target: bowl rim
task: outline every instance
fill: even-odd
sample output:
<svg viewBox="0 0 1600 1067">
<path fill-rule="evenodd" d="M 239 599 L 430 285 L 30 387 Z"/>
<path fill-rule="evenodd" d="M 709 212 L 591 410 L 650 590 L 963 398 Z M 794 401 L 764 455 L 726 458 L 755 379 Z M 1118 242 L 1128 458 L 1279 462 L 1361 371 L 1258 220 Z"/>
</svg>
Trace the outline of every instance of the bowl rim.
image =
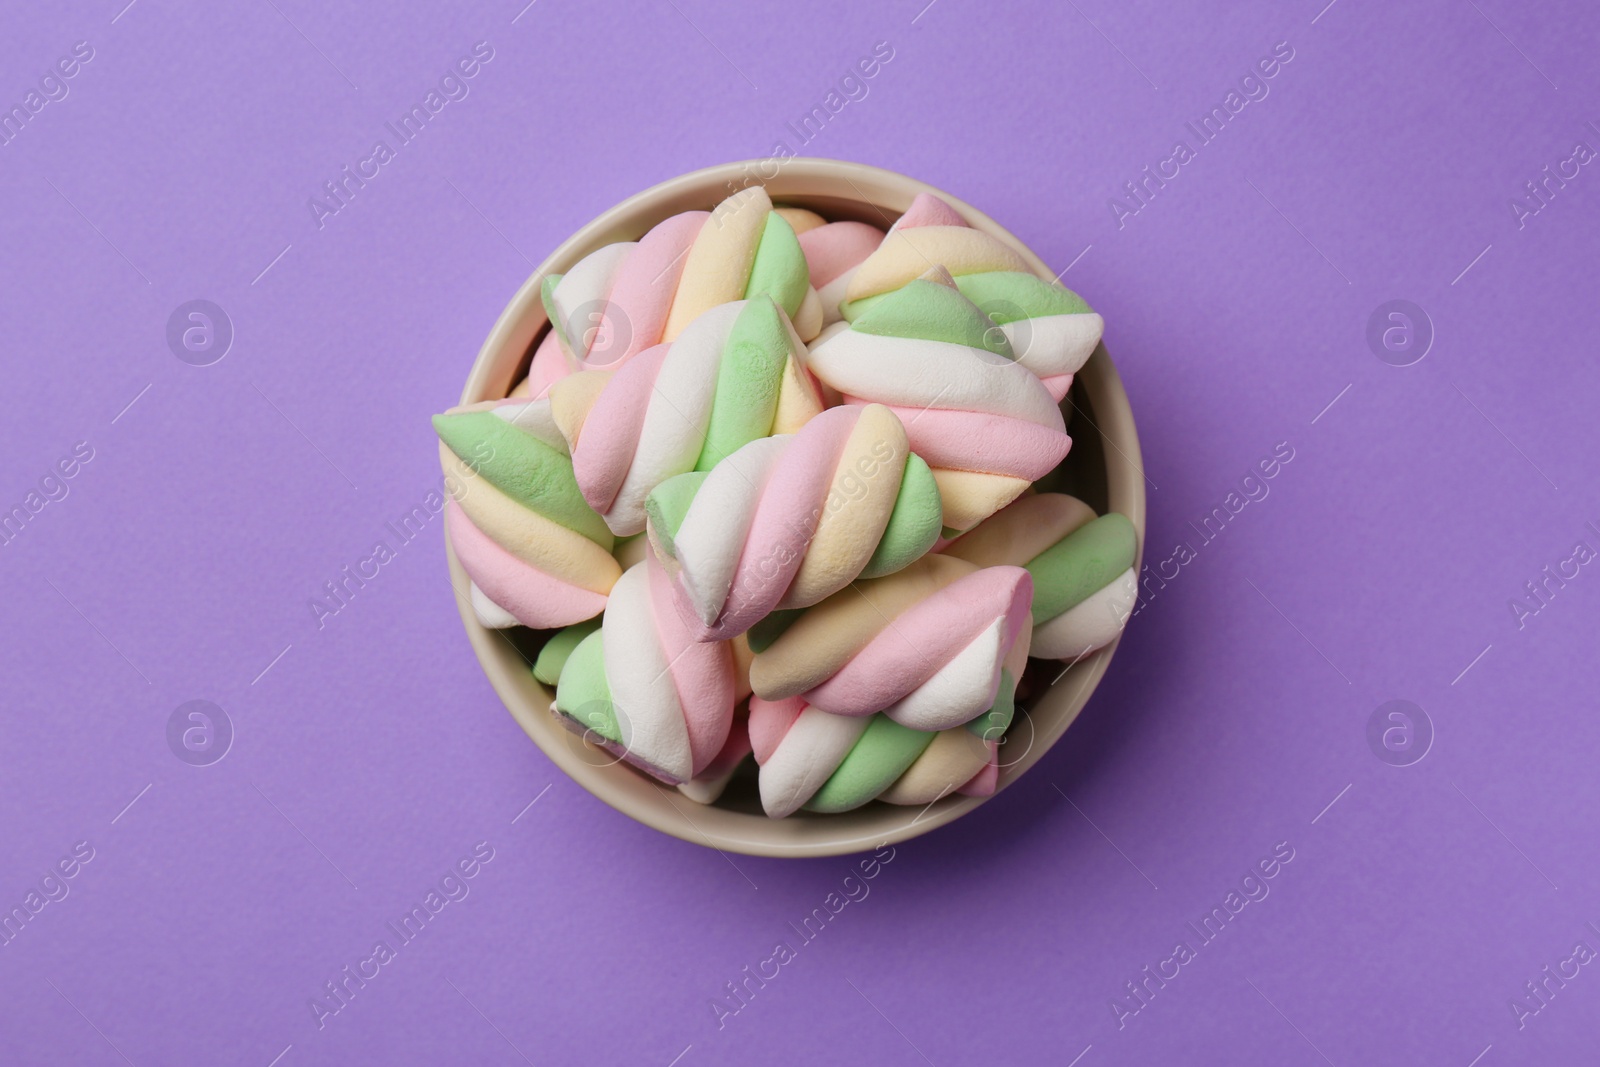
<svg viewBox="0 0 1600 1067">
<path fill-rule="evenodd" d="M 501 632 L 482 627 L 471 609 L 468 580 L 445 533 L 445 550 L 458 608 L 473 651 L 490 684 L 524 732 L 569 777 L 612 808 L 662 833 L 724 852 L 783 858 L 840 856 L 910 839 L 960 818 L 1011 785 L 1059 741 L 1097 688 L 1124 636 L 1068 666 L 1050 687 L 1018 710 L 1031 731 L 1026 752 L 1002 766 L 996 791 L 986 798 L 950 794 L 920 810 L 873 803 L 846 813 L 812 817 L 801 814 L 780 820 L 691 801 L 675 789 L 615 764 L 616 757 L 580 739 L 549 713 L 550 691 L 532 678 L 525 655 Z M 690 172 L 643 190 L 595 217 L 559 245 L 515 292 L 483 342 L 462 390 L 460 404 L 505 397 L 547 320 L 539 293 L 544 277 L 565 271 L 594 249 L 617 240 L 635 240 L 651 225 L 679 211 L 709 207 L 745 185 L 762 184 L 777 202 L 829 199 L 853 201 L 882 215 L 885 228 L 921 192 L 945 199 L 971 226 L 994 235 L 1016 250 L 1041 278 L 1057 278 L 1034 252 L 986 214 L 941 189 L 899 173 L 859 163 L 812 157 L 734 161 Z M 1077 376 L 1098 422 L 1089 423 L 1103 443 L 1108 509 L 1124 513 L 1138 533 L 1134 574 L 1141 573 L 1146 513 L 1142 456 L 1131 407 L 1114 364 L 1101 343 Z M 1059 684 L 1070 674 L 1079 683 L 1066 693 Z"/>
</svg>

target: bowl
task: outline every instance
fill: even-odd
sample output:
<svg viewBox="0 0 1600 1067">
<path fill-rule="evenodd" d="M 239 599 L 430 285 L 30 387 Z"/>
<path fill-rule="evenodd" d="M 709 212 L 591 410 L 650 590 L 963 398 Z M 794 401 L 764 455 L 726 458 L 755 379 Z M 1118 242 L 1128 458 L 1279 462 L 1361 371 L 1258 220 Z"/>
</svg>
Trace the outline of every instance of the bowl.
<svg viewBox="0 0 1600 1067">
<path fill-rule="evenodd" d="M 463 623 L 484 673 L 518 724 L 555 764 L 596 797 L 639 822 L 686 841 L 728 852 L 775 857 L 822 857 L 862 851 L 916 837 L 961 817 L 990 799 L 952 794 L 920 810 L 874 802 L 843 815 L 801 812 L 776 820 L 762 814 L 749 761 L 716 805 L 703 806 L 629 767 L 560 724 L 549 710 L 554 694 L 534 679 L 529 666 L 548 634 L 524 629 L 490 630 L 478 623 L 469 604 L 469 582 L 446 537 L 446 553 Z M 608 243 L 639 239 L 652 225 L 680 211 L 708 209 L 742 187 L 760 181 L 775 202 L 809 208 L 831 220 L 853 219 L 886 228 L 924 191 L 942 197 L 972 225 L 1010 244 L 1043 279 L 1055 273 L 993 219 L 940 189 L 894 172 L 855 163 L 813 158 L 728 163 L 683 175 L 643 191 L 599 215 L 557 248 L 510 300 L 481 348 L 462 391 L 461 404 L 501 398 L 525 375 L 532 353 L 548 322 L 539 292 L 542 277 L 566 271 L 587 254 Z M 1140 447 L 1129 402 L 1115 368 L 1102 343 L 1080 371 L 1062 407 L 1074 444 L 1065 461 L 1040 486 L 1076 494 L 1100 512 L 1119 511 L 1133 522 L 1143 554 L 1145 501 Z M 1089 700 L 1122 638 L 1070 665 L 1032 660 L 1019 693 L 1019 711 L 1002 744 L 997 793 L 1012 785 L 1058 741 Z"/>
</svg>

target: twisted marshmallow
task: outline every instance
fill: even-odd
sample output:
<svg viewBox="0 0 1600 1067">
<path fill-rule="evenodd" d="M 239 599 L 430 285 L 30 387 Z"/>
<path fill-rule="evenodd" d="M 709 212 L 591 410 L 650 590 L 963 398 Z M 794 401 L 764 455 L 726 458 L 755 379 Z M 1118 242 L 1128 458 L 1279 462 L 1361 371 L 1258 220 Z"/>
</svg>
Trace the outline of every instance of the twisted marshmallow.
<svg viewBox="0 0 1600 1067">
<path fill-rule="evenodd" d="M 943 503 L 943 524 L 950 529 L 963 532 L 1008 503 L 1059 464 L 1071 446 L 1057 402 L 1033 372 L 1015 360 L 1009 338 L 958 290 L 947 272 L 936 268 L 884 295 L 847 325 L 830 326 L 812 347 L 808 361 L 814 373 L 851 403 L 877 402 L 893 407 L 906 427 L 912 449 L 932 467 Z"/>
<path fill-rule="evenodd" d="M 979 567 L 955 557 L 932 554 L 887 577 L 857 582 L 798 616 L 769 644 L 765 633 L 752 641 L 751 685 L 755 695 L 770 702 L 800 696 L 807 704 L 836 715 L 862 717 L 880 712 L 901 725 L 926 732 L 964 724 L 993 707 L 1002 690 L 1009 697 L 1025 666 L 1029 645 L 1029 608 L 1035 587 L 1028 571 L 1016 566 Z"/>
<path fill-rule="evenodd" d="M 937 263 L 950 272 L 959 288 L 1006 334 L 1018 362 L 1040 377 L 1058 403 L 1067 393 L 1074 373 L 1087 361 L 1102 337 L 1104 322 L 1076 293 L 1036 276 L 1022 257 L 1000 239 L 971 227 L 953 208 L 932 194 L 919 194 L 908 211 L 892 227 L 881 246 L 852 274 L 840 313 L 852 322 L 886 294 L 899 289 Z"/>
<path fill-rule="evenodd" d="M 942 549 L 942 553 L 982 567 L 1009 565 L 1025 567 L 1033 577 L 1035 590 L 1031 610 L 1033 625 L 1030 654 L 1040 658 L 1074 661 L 1116 639 L 1138 600 L 1136 575 L 1137 535 L 1130 520 L 1115 512 L 1096 518 L 1093 509 L 1071 495 L 1046 493 L 1023 497 Z"/>
<path fill-rule="evenodd" d="M 766 814 L 781 818 L 802 807 L 819 812 L 845 812 L 876 798 L 896 804 L 927 804 L 954 791 L 987 796 L 996 786 L 998 743 L 1011 722 L 1017 685 L 1030 648 L 1027 610 L 1033 588 L 1026 572 L 1016 567 L 975 568 L 962 561 L 933 554 L 890 577 L 861 582 L 805 613 L 751 661 L 750 733 L 760 771 L 760 793 Z"/>
<path fill-rule="evenodd" d="M 738 689 L 734 654 L 730 642 L 702 642 L 687 627 L 674 606 L 671 583 L 658 563 L 648 560 L 627 570 L 614 585 L 601 625 L 573 645 L 561 665 L 552 711 L 568 726 L 656 778 L 670 784 L 685 783 L 711 769 L 729 741 Z"/>
<path fill-rule="evenodd" d="M 905 431 L 897 417 L 881 404 L 832 408 L 811 419 L 798 433 L 758 439 L 740 448 L 706 473 L 689 473 L 662 483 L 647 502 L 649 543 L 673 577 L 683 611 L 705 638 L 726 638 L 743 632 L 774 610 L 809 607 L 864 575 L 875 576 L 897 571 L 922 555 L 937 541 L 941 511 L 936 484 L 924 461 L 909 452 Z"/>
<path fill-rule="evenodd" d="M 739 299 L 766 293 L 781 302 L 808 342 L 824 326 L 840 321 L 840 305 L 855 269 L 883 241 L 883 231 L 862 222 L 831 222 L 804 208 L 773 208 L 763 189 L 749 189 L 714 211 L 685 211 L 661 222 L 636 242 L 623 242 L 592 252 L 564 275 L 550 275 L 541 284 L 541 298 L 552 326 L 534 351 L 528 374 L 512 391 L 512 397 L 543 397 L 554 383 L 577 371 L 606 366 L 614 368 L 662 341 L 671 341 L 666 325 L 681 298 L 686 314 L 718 296 Z M 780 224 L 762 217 L 767 210 L 793 231 L 818 302 L 814 308 L 808 293 L 792 308 L 788 306 L 799 287 L 797 265 Z M 721 225 L 707 234 L 707 222 L 736 214 L 742 224 L 724 231 Z M 740 269 L 748 272 L 741 289 L 735 282 Z M 706 248 L 696 255 L 690 250 L 704 242 Z"/>
<path fill-rule="evenodd" d="M 764 810 L 770 817 L 783 818 L 800 809 L 824 813 L 848 812 L 875 799 L 899 805 L 927 805 L 953 792 L 982 796 L 993 794 L 997 781 L 997 741 L 1008 726 L 1013 709 L 1009 701 L 998 702 L 992 712 L 969 723 L 936 732 L 919 731 L 902 726 L 886 716 L 853 717 L 830 714 L 797 698 L 773 702 L 752 698 L 749 722 L 750 738 L 759 767 L 759 790 Z"/>
<path fill-rule="evenodd" d="M 613 536 L 579 493 L 564 440 L 552 419 L 548 402 L 510 400 L 472 405 L 433 417 L 444 473 L 460 487 L 447 505 L 447 529 L 454 552 L 472 582 L 471 603 L 480 622 L 487 627 L 506 627 L 519 624 L 541 629 L 564 626 L 598 615 L 621 571 L 611 552 Z"/>
<path fill-rule="evenodd" d="M 689 780 L 678 784 L 678 789 L 691 799 L 703 804 L 711 804 L 721 795 L 738 767 L 752 751 L 744 705 L 750 694 L 748 675 L 751 652 L 747 643 L 740 637 L 727 643 L 733 658 L 735 679 L 735 713 L 725 742 L 712 761 Z M 565 665 L 579 644 L 601 627 L 601 619 L 597 618 L 554 632 L 542 647 L 531 669 L 535 679 L 553 690 L 557 687 Z M 583 724 L 585 735 L 590 728 L 586 720 Z M 568 725 L 580 725 L 568 716 Z"/>
<path fill-rule="evenodd" d="M 574 474 L 586 500 L 618 536 L 632 535 L 645 527 L 645 498 L 665 479 L 691 471 L 707 470 L 748 442 L 775 433 L 795 433 L 823 407 L 805 364 L 805 349 L 783 312 L 764 295 L 721 305 L 696 318 L 675 341 L 648 349 L 616 371 L 587 371 L 557 381 L 550 393 L 554 417 L 572 446 Z"/>
<path fill-rule="evenodd" d="M 719 304 L 768 294 L 795 323 L 801 337 L 809 341 L 822 327 L 822 305 L 810 283 L 806 257 L 785 211 L 775 210 L 764 188 L 753 186 L 728 197 L 711 212 L 690 210 L 662 221 L 637 242 L 615 242 L 590 253 L 564 274 L 546 276 L 540 292 L 559 348 L 567 358 L 570 371 L 619 365 L 658 343 L 675 340 L 695 318 Z M 817 217 L 806 211 L 795 216 L 805 226 Z"/>
</svg>

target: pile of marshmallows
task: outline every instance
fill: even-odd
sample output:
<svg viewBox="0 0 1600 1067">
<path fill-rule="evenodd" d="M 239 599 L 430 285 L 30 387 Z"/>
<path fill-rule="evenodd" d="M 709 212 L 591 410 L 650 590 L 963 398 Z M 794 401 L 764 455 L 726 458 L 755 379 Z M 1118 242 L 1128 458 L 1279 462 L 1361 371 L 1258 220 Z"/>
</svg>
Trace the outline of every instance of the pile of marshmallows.
<svg viewBox="0 0 1600 1067">
<path fill-rule="evenodd" d="M 635 242 L 608 244 L 542 285 L 551 326 L 510 398 L 459 407 L 434 418 L 445 471 L 459 487 L 448 506 L 448 532 L 483 626 L 552 629 L 533 674 L 557 692 L 551 711 L 586 738 L 703 804 L 715 801 L 740 763 L 753 752 L 766 814 L 848 811 L 872 800 L 922 806 L 951 793 L 989 795 L 1027 657 L 1073 661 L 1116 638 L 1135 600 L 1136 533 L 1128 519 L 1031 486 L 1061 463 L 1070 445 L 1059 403 L 1102 336 L 1103 320 L 1076 294 L 1036 276 L 1010 246 L 968 225 L 949 204 L 924 193 L 888 232 L 772 203 L 764 189 L 751 186 L 708 211 L 671 216 Z"/>
</svg>

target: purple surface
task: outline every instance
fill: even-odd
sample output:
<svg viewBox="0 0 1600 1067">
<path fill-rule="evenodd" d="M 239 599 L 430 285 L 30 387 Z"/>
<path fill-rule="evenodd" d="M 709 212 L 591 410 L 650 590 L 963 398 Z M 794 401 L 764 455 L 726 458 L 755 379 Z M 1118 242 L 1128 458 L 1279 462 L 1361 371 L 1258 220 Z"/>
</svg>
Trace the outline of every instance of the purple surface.
<svg viewBox="0 0 1600 1067">
<path fill-rule="evenodd" d="M 1600 550 L 1595 274 L 1598 173 L 1585 165 L 1520 225 L 1511 198 L 1600 136 L 1599 22 L 1591 6 L 1479 0 L 1193 3 L 827 5 L 827 13 L 682 0 L 603 9 L 544 1 L 438 6 L 101 0 L 10 11 L 0 41 L 0 103 L 15 105 L 80 40 L 94 55 L 0 152 L 4 510 L 83 441 L 94 455 L 1 550 L 1 906 L 16 908 L 78 841 L 94 853 L 0 949 L 0 1063 L 709 1063 L 1554 1064 L 1593 1054 L 1600 1014 L 1600 861 L 1595 851 L 1596 568 L 1564 563 L 1578 541 Z M 439 475 L 426 416 L 451 402 L 494 316 L 546 251 L 599 211 L 654 182 L 715 162 L 766 155 L 881 40 L 895 56 L 803 150 L 918 175 L 982 207 L 1030 244 L 1100 310 L 1139 418 L 1148 465 L 1152 567 L 1186 539 L 1196 551 L 1137 616 L 1106 682 L 1066 740 L 1016 787 L 959 824 L 908 843 L 809 944 L 790 927 L 845 887 L 852 861 L 781 862 L 719 855 L 630 823 L 563 777 L 519 731 L 480 673 L 458 621 L 435 522 L 319 629 L 308 602 L 427 494 Z M 306 203 L 482 40 L 494 58 L 320 230 Z M 1267 87 L 1119 228 L 1108 200 L 1152 166 L 1280 40 L 1295 52 Z M 320 1026 L 311 1004 L 481 841 L 494 853 L 453 901 Z M 175 359 L 164 334 L 174 308 L 196 298 L 220 304 L 236 330 L 227 357 L 202 368 Z M 1395 368 L 1368 349 L 1368 316 L 1395 298 L 1423 307 L 1437 333 L 1424 360 Z M 222 762 L 190 767 L 168 748 L 168 717 L 197 698 L 225 708 L 235 735 Z M 1423 707 L 1437 736 L 1414 765 L 1367 741 L 1373 711 L 1394 698 Z M 1209 545 L 1192 527 L 1283 441 L 1295 456 Z M 1282 841 L 1295 855 L 1208 945 L 1191 929 Z M 795 955 L 720 1026 L 711 1004 L 782 940 Z M 1183 940 L 1197 952 L 1141 1002 L 1126 991 Z M 1537 579 L 1550 591 L 1519 618 L 1509 604 Z"/>
</svg>

